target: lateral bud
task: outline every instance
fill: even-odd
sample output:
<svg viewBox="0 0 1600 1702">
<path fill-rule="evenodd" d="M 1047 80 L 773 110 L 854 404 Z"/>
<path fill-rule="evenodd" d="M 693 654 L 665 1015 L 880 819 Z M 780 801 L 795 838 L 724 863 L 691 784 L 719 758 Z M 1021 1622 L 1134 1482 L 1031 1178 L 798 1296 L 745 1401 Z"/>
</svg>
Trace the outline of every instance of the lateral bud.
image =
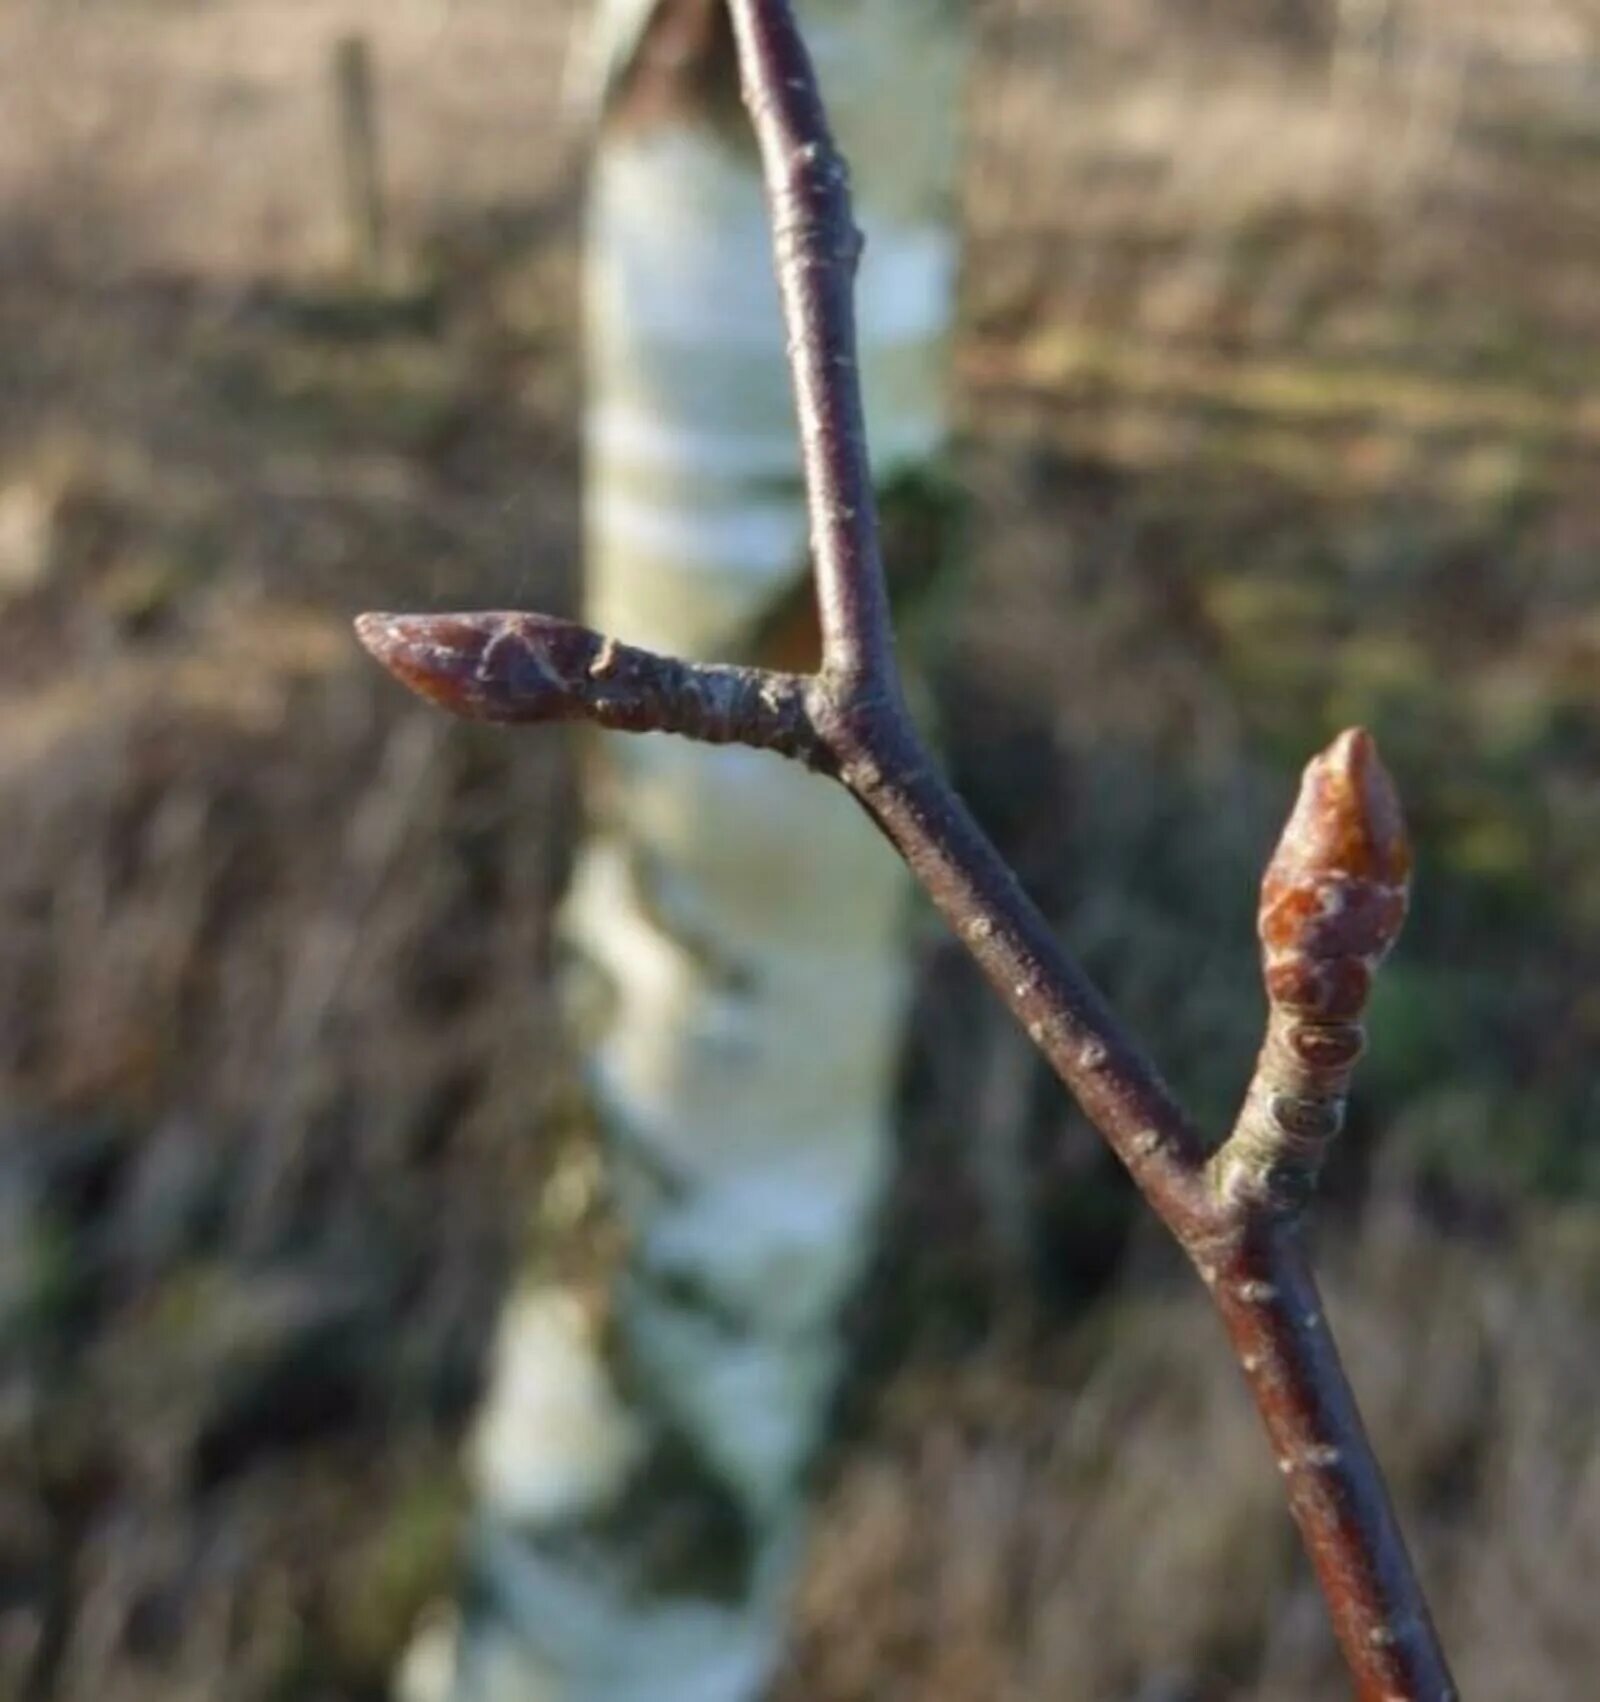
<svg viewBox="0 0 1600 1702">
<path fill-rule="evenodd" d="M 1213 1163 L 1219 1185 L 1226 1194 L 1249 1194 L 1290 1210 L 1304 1204 L 1341 1124 L 1351 1077 L 1364 1045 L 1363 1015 L 1377 968 L 1399 935 L 1407 909 L 1412 858 L 1397 791 L 1368 732 L 1351 728 L 1306 766 L 1298 798 L 1264 875 L 1257 921 L 1270 1014 L 1263 1046 L 1237 1127 Z"/>
</svg>

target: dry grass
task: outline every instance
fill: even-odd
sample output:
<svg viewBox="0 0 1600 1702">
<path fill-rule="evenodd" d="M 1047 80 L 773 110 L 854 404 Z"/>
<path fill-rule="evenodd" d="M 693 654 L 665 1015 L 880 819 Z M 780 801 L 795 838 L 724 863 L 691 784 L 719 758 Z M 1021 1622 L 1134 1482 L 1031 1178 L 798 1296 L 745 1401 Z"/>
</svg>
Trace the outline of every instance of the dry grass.
<svg viewBox="0 0 1600 1702">
<path fill-rule="evenodd" d="M 956 1366 L 922 1368 L 900 1379 L 842 1464 L 826 1505 L 802 1609 L 804 1634 L 785 1696 L 966 1702 L 982 1699 L 1335 1698 L 1349 1694 L 1244 1395 L 1201 1299 L 1154 1277 L 1096 1309 L 1063 1341 L 1056 1329 L 994 1341 Z M 1590 1215 L 1544 1218 L 1515 1244 L 1447 1240 L 1419 1227 L 1413 1211 L 1395 1205 L 1372 1214 L 1352 1245 L 1329 1248 L 1331 1313 L 1348 1348 L 1371 1428 L 1389 1465 L 1458 1670 L 1473 1693 L 1525 1702 L 1585 1697 L 1597 1654 L 1589 1585 L 1600 1557 L 1600 1456 L 1592 1343 L 1600 1311 L 1600 1244 Z"/>
</svg>

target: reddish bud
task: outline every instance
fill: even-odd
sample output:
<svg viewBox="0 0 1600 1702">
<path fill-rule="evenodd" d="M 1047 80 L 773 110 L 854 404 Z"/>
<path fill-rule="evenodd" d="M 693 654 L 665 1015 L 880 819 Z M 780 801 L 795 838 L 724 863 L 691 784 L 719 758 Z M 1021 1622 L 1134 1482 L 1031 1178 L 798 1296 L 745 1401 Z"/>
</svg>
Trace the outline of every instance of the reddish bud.
<svg viewBox="0 0 1600 1702">
<path fill-rule="evenodd" d="M 1214 1161 L 1225 1192 L 1245 1192 L 1292 1211 L 1306 1199 L 1341 1121 L 1351 1076 L 1364 1044 L 1361 1020 L 1377 964 L 1395 941 L 1405 916 L 1411 857 L 1397 795 L 1368 734 L 1347 730 L 1306 768 L 1299 796 L 1264 877 L 1258 922 L 1271 1015 L 1260 1058 L 1236 1130 Z"/>
<path fill-rule="evenodd" d="M 1354 974 L 1356 964 L 1366 971 L 1395 943 L 1406 912 L 1411 855 L 1398 796 L 1369 734 L 1357 728 L 1345 732 L 1307 766 L 1296 803 L 1264 877 L 1258 922 L 1271 982 L 1278 981 L 1286 1001 L 1312 1012 L 1318 1008 L 1318 981 L 1331 999 L 1327 1017 L 1358 1015 L 1367 976 Z"/>
<path fill-rule="evenodd" d="M 1410 875 L 1412 859 L 1398 794 L 1369 733 L 1359 728 L 1346 730 L 1306 766 L 1298 797 L 1268 869 L 1265 885 L 1286 887 L 1321 878 L 1338 877 L 1382 887 L 1404 887 Z"/>
<path fill-rule="evenodd" d="M 363 614 L 354 623 L 362 645 L 401 682 L 423 698 L 455 714 L 473 719 L 515 724 L 580 718 L 585 689 L 602 664 L 604 641 L 597 634 L 568 621 L 518 611 L 427 615 Z"/>
</svg>

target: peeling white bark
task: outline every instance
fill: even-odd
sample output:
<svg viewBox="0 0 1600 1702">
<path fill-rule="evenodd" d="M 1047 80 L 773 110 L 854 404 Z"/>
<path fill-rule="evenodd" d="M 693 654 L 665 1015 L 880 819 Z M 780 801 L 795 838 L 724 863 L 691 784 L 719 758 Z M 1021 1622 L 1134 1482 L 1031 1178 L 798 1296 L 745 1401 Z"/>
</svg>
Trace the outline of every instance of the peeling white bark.
<svg viewBox="0 0 1600 1702">
<path fill-rule="evenodd" d="M 493 1371 L 494 1399 L 485 1405 L 471 1442 L 472 1471 L 480 1497 L 508 1522 L 531 1527 L 582 1518 L 610 1502 L 642 1452 L 639 1427 L 614 1392 L 599 1362 L 593 1321 L 577 1297 L 552 1289 L 527 1293 L 513 1300 L 502 1317 Z M 526 1446 L 530 1435 L 541 1439 L 538 1449 Z"/>
<path fill-rule="evenodd" d="M 400 1678 L 404 1702 L 746 1702 L 760 1693 L 776 1662 L 801 1523 L 800 1473 L 817 1446 L 838 1370 L 838 1311 L 866 1259 L 889 1158 L 891 1091 L 906 994 L 904 871 L 842 792 L 769 756 L 647 737 L 603 736 L 595 832 L 580 857 L 563 924 L 604 997 L 588 1056 L 629 1251 L 604 1337 L 575 1297 L 548 1290 L 523 1297 L 506 1313 L 491 1393 L 471 1452 L 480 1509 L 470 1554 L 475 1587 L 456 1622 L 421 1637 Z M 697 657 L 731 657 L 806 568 L 806 528 L 783 334 L 756 158 L 709 124 L 686 120 L 605 134 L 595 166 L 588 253 L 587 618 L 622 639 Z M 946 356 L 955 282 L 952 185 L 964 26 L 962 7 L 919 0 L 808 0 L 800 8 L 853 176 L 867 246 L 860 284 L 861 367 L 878 476 L 927 462 L 944 448 Z M 701 1552 L 706 1574 L 660 1577 L 641 1561 L 656 1497 L 678 1495 L 719 1537 Z M 630 32 L 641 10 L 628 0 L 613 15 Z"/>
</svg>

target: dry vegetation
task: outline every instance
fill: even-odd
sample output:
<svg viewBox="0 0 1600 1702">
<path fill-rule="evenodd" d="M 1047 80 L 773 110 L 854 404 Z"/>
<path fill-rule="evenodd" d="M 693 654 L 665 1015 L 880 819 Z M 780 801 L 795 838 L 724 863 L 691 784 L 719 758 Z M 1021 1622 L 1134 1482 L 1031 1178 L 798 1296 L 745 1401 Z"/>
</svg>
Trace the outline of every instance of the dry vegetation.
<svg viewBox="0 0 1600 1702">
<path fill-rule="evenodd" d="M 570 593 L 575 534 L 574 142 L 557 109 L 567 7 L 524 0 L 15 1 L 0 17 L 0 1695 L 90 1702 L 374 1698 L 413 1612 L 447 1574 L 459 1499 L 450 1454 L 512 1253 L 573 1198 L 539 1180 L 582 1119 L 541 987 L 549 906 L 569 840 L 569 781 L 555 744 L 433 725 L 360 662 L 345 617 L 366 604 L 557 603 Z M 1220 1119 L 1243 1083 L 1256 1034 L 1250 888 L 1297 762 L 1346 719 L 1374 725 L 1411 799 L 1423 858 L 1416 922 L 1384 984 L 1370 1069 L 1324 1234 L 1348 1350 L 1470 1695 L 1581 1702 L 1599 1665 L 1600 1329 L 1600 498 L 1595 495 L 1600 23 L 1580 2 L 1218 0 L 1183 8 L 1017 0 L 989 6 L 972 181 L 973 266 L 963 359 L 976 556 L 946 741 L 973 799 L 1188 1094 Z M 930 937 L 891 1247 L 859 1319 L 864 1371 L 847 1404 L 787 1694 L 812 1700 L 1334 1698 L 1342 1684 L 1240 1391 L 1194 1295 L 1132 1221 L 1118 1181 L 952 953 Z M 383 74 L 397 277 L 379 301 L 343 283 L 326 56 L 347 26 L 369 28 Z"/>
</svg>

